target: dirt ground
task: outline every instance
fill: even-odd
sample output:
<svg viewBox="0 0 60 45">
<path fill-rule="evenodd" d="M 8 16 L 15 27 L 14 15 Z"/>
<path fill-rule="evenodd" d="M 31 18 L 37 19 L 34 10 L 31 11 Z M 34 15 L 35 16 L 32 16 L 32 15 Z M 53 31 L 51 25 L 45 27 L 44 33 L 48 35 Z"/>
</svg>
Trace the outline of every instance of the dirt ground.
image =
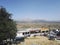
<svg viewBox="0 0 60 45">
<path fill-rule="evenodd" d="M 48 40 L 48 38 L 43 36 L 38 36 L 34 37 L 30 37 L 26 38 L 24 42 L 22 42 L 19 44 L 17 45 L 60 45 L 60 43 L 58 41 L 54 40 Z"/>
</svg>

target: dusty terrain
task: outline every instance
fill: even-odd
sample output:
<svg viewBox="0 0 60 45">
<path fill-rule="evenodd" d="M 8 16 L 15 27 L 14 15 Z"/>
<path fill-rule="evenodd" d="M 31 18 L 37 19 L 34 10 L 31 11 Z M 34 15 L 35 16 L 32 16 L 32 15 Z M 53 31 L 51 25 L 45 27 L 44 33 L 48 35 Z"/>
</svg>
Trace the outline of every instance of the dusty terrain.
<svg viewBox="0 0 60 45">
<path fill-rule="evenodd" d="M 18 29 L 23 28 L 44 28 L 42 27 L 49 28 L 56 28 L 60 29 L 60 23 L 17 23 L 17 28 L 20 28 Z"/>
<path fill-rule="evenodd" d="M 19 44 L 17 45 L 60 45 L 60 42 L 59 42 L 55 40 L 48 40 L 48 38 L 43 36 L 39 36 L 35 37 L 32 37 L 26 38 L 24 42 L 22 42 Z"/>
</svg>

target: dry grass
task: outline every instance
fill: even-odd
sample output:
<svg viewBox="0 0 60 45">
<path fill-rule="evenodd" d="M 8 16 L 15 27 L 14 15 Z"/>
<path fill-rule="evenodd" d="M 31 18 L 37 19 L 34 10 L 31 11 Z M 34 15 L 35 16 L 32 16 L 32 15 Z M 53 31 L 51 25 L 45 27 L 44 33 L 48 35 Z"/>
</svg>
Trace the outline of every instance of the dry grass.
<svg viewBox="0 0 60 45">
<path fill-rule="evenodd" d="M 60 29 L 60 23 L 17 23 L 17 28 L 43 28 L 41 27 L 50 28 L 55 28 Z"/>
<path fill-rule="evenodd" d="M 60 45 L 60 43 L 58 43 L 58 42 L 54 40 L 52 41 L 53 40 L 48 40 L 48 38 L 41 36 L 36 36 L 38 37 L 34 37 L 26 38 L 24 42 L 22 42 L 19 44 L 17 45 Z"/>
</svg>

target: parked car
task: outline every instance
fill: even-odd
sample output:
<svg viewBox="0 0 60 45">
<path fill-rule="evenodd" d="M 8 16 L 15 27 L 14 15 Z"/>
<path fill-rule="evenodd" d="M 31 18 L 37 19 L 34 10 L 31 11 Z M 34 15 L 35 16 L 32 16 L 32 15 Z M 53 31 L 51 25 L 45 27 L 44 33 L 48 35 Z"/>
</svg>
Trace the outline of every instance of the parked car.
<svg viewBox="0 0 60 45">
<path fill-rule="evenodd" d="M 52 31 L 50 31 L 48 36 L 49 40 L 54 40 L 56 36 L 56 35 L 57 34 Z"/>
<path fill-rule="evenodd" d="M 17 43 L 23 42 L 25 38 L 23 37 L 15 37 L 14 42 Z"/>
<path fill-rule="evenodd" d="M 60 30 L 56 35 L 56 39 L 59 40 L 60 40 Z"/>
</svg>

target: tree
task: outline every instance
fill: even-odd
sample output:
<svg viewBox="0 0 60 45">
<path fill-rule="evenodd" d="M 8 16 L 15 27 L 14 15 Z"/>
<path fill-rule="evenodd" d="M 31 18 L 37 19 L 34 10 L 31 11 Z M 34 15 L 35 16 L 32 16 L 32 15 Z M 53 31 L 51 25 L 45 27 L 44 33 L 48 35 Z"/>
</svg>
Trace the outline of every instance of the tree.
<svg viewBox="0 0 60 45">
<path fill-rule="evenodd" d="M 5 8 L 1 7 L 0 8 L 0 42 L 2 42 L 4 40 L 9 39 L 7 38 L 11 39 L 15 37 L 16 35 L 17 30 L 16 25 L 16 24 L 13 20 L 12 18 L 11 20 L 11 15 L 13 14 L 8 13 Z"/>
</svg>

